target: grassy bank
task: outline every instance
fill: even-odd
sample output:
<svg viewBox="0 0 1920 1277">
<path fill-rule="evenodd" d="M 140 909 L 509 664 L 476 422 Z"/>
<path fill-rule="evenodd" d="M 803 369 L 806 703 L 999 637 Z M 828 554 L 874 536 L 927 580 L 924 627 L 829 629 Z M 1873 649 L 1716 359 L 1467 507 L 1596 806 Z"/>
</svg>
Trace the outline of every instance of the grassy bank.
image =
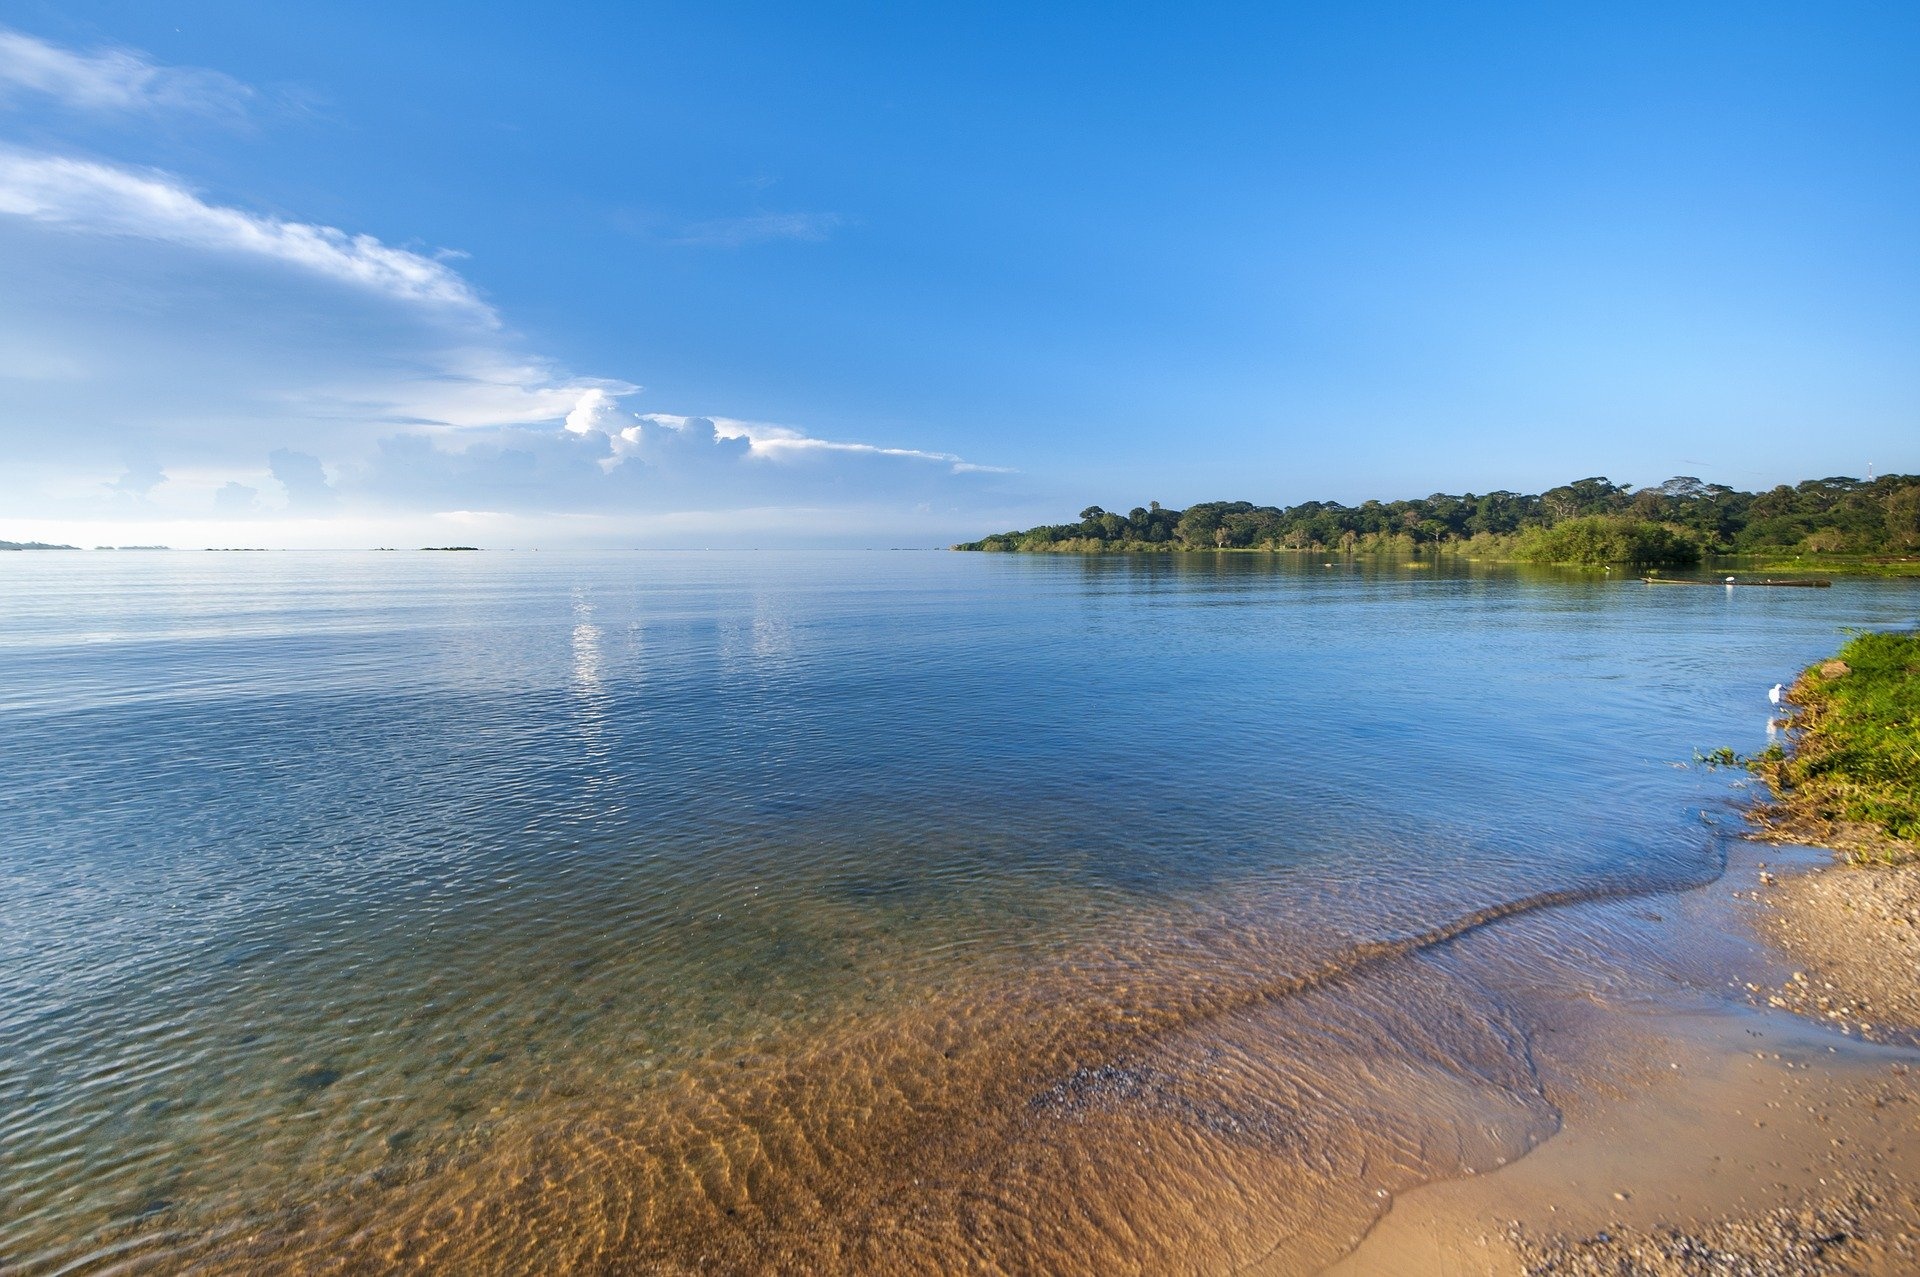
<svg viewBox="0 0 1920 1277">
<path fill-rule="evenodd" d="M 1771 787 L 1775 800 L 1757 813 L 1770 836 L 1831 846 L 1860 862 L 1920 862 L 1920 633 L 1864 633 L 1851 639 L 1834 659 L 1806 669 L 1785 697 L 1798 711 L 1790 748 L 1755 759 L 1750 765 Z"/>
<path fill-rule="evenodd" d="M 1920 578 L 1920 555 L 1851 555 L 1811 553 L 1712 557 L 1708 561 L 1710 569 L 1768 575 L 1872 576 Z"/>
</svg>

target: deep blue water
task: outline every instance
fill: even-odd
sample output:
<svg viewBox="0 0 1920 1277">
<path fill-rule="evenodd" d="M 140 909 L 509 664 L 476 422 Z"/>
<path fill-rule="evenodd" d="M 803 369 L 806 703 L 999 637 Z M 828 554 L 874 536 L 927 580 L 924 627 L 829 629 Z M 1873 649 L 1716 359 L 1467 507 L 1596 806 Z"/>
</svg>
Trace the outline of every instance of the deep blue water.
<svg viewBox="0 0 1920 1277">
<path fill-rule="evenodd" d="M 1737 793 L 1727 775 L 1687 766 L 1695 749 L 1764 743 L 1768 686 L 1834 649 L 1848 626 L 1912 625 L 1920 599 L 1913 583 L 1839 580 L 1832 590 L 1663 590 L 1591 575 L 1184 556 L 1161 560 L 901 553 L 42 554 L 0 557 L 0 1266 L 266 1262 L 216 1249 L 264 1230 L 311 1248 L 326 1229 L 378 1234 L 389 1217 L 425 1230 L 438 1175 L 493 1211 L 460 1266 L 531 1254 L 504 1196 L 532 1168 L 572 1187 L 543 1229 L 576 1227 L 664 1262 L 699 1203 L 808 1200 L 810 1239 L 852 1215 L 839 1150 L 966 1145 L 956 1114 L 993 1101 L 956 1083 L 915 1093 L 952 1036 L 996 1075 L 1040 1079 L 1064 1060 L 1128 1057 L 1124 1007 L 1190 1007 L 1178 1031 L 1198 1033 L 1219 990 L 1262 989 L 1371 941 L 1394 940 L 1536 893 L 1684 887 L 1714 876 Z M 631 1133 L 568 1153 L 583 1122 Z M 901 1134 L 889 1104 L 936 1133 Z M 805 1129 L 804 1155 L 767 1133 Z"/>
</svg>

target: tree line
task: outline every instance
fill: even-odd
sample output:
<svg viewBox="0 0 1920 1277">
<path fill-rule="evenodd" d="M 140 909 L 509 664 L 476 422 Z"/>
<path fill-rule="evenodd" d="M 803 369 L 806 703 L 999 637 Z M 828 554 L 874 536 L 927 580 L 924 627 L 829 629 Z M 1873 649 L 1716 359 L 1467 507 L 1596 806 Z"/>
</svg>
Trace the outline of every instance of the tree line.
<svg viewBox="0 0 1920 1277">
<path fill-rule="evenodd" d="M 1320 500 L 1282 508 L 1244 502 L 1203 502 L 1178 511 L 1154 502 L 1122 514 L 1089 505 L 1077 522 L 1006 532 L 953 547 L 962 550 L 1071 552 L 1248 549 L 1348 552 L 1458 550 L 1543 562 L 1691 563 L 1705 554 L 1726 555 L 1789 551 L 1859 555 L 1898 555 L 1920 550 L 1920 475 L 1888 475 L 1870 481 L 1837 476 L 1747 493 L 1685 475 L 1639 490 L 1603 477 L 1584 478 L 1534 495 L 1502 491 L 1348 505 Z"/>
</svg>

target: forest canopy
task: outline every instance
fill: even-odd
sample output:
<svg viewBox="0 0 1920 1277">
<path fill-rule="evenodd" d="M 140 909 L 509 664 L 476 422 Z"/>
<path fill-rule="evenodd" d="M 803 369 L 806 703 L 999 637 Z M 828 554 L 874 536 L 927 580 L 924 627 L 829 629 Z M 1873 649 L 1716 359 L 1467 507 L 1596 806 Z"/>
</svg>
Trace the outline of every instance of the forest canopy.
<svg viewBox="0 0 1920 1277">
<path fill-rule="evenodd" d="M 1781 552 L 1893 556 L 1920 551 L 1920 475 L 1891 475 L 1869 480 L 1835 476 L 1748 493 L 1685 475 L 1639 490 L 1601 477 L 1584 478 L 1535 495 L 1503 491 L 1345 505 L 1321 500 L 1282 508 L 1244 502 L 1205 502 L 1177 511 L 1155 503 L 1121 514 L 1091 505 L 1076 522 L 1007 532 L 952 547 L 959 550 L 1085 552 L 1253 549 L 1333 552 L 1456 549 L 1525 561 L 1686 565 L 1703 556 Z"/>
</svg>

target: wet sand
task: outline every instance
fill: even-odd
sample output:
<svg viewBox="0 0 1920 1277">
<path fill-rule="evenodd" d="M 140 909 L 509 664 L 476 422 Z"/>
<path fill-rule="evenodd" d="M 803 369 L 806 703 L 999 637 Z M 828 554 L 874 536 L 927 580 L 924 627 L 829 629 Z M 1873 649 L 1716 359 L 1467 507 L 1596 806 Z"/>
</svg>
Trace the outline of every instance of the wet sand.
<svg viewBox="0 0 1920 1277">
<path fill-rule="evenodd" d="M 1413 1274 L 1899 1274 L 1920 1271 L 1920 1051 L 1914 1048 L 1920 965 L 1920 868 L 1866 869 L 1827 864 L 1804 853 L 1782 866 L 1779 847 L 1739 853 L 1723 881 L 1694 894 L 1700 923 L 1765 937 L 1771 949 L 1755 949 L 1727 1010 L 1642 1017 L 1612 1030 L 1640 1040 L 1644 1068 L 1623 1072 L 1616 1085 L 1548 1094 L 1562 1106 L 1564 1130 L 1527 1157 L 1494 1173 L 1432 1184 L 1400 1196 L 1359 1248 L 1326 1272 L 1343 1277 Z"/>
</svg>

